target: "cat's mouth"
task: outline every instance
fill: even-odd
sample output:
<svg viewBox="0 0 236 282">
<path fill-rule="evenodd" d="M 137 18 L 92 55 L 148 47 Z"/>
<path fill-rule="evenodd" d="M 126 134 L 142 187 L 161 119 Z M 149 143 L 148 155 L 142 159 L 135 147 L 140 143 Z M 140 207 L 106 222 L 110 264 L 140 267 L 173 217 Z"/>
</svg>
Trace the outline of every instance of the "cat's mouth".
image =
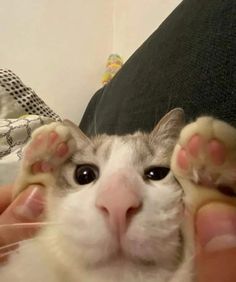
<svg viewBox="0 0 236 282">
<path fill-rule="evenodd" d="M 158 264 L 157 263 L 156 261 L 148 258 L 143 257 L 133 256 L 124 252 L 121 248 L 117 253 L 114 253 L 99 261 L 98 261 L 89 266 L 93 268 L 107 267 L 108 266 L 120 264 L 125 265 L 129 264 L 146 267 L 150 267 L 150 268 L 154 267 L 156 268 Z"/>
<path fill-rule="evenodd" d="M 183 245 L 180 236 L 179 241 L 176 245 L 177 247 L 168 252 L 168 250 L 161 253 L 155 245 L 154 242 L 146 241 L 138 241 L 120 240 L 116 245 L 116 247 L 105 254 L 101 253 L 100 259 L 92 262 L 89 267 L 95 268 L 99 268 L 117 265 L 118 264 L 126 265 L 130 265 L 142 267 L 149 269 L 153 268 L 158 269 L 158 268 L 171 269 L 175 268 L 179 263 L 181 259 Z"/>
</svg>

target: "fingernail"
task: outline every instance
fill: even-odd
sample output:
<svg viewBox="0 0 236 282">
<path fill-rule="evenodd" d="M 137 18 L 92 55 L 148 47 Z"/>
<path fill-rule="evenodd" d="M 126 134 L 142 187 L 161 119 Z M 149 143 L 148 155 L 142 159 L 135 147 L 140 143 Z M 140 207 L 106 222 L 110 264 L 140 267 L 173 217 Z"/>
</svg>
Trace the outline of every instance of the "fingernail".
<svg viewBox="0 0 236 282">
<path fill-rule="evenodd" d="M 27 220 L 33 220 L 38 218 L 42 213 L 44 209 L 44 196 L 43 189 L 45 188 L 39 185 L 33 185 L 35 186 L 31 186 L 27 189 L 29 189 L 28 195 L 21 201 L 19 201 L 19 205 L 15 206 L 14 212 L 16 216 Z"/>
<path fill-rule="evenodd" d="M 211 203 L 201 208 L 198 212 L 196 220 L 196 225 L 197 239 L 201 246 L 206 252 L 210 252 L 214 251 L 227 249 L 236 247 L 236 208 L 232 206 L 221 203 Z"/>
<path fill-rule="evenodd" d="M 205 250 L 209 252 L 218 250 L 222 250 L 236 247 L 236 237 L 235 235 L 227 234 L 225 235 L 217 236 L 214 238 L 213 238 L 206 244 L 205 249 Z"/>
</svg>

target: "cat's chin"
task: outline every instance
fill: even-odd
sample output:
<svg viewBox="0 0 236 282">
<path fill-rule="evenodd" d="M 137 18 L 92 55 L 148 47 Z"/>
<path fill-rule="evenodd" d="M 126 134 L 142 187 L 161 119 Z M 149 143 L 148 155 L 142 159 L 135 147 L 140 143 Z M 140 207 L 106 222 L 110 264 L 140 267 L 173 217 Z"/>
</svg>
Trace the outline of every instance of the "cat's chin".
<svg viewBox="0 0 236 282">
<path fill-rule="evenodd" d="M 155 266 L 157 267 L 166 264 L 173 264 L 177 257 L 180 257 L 181 249 L 181 245 L 179 234 L 177 231 L 167 237 L 173 244 L 166 244 L 164 249 L 163 244 L 159 237 L 153 237 L 149 236 L 145 233 L 140 232 L 133 232 L 139 230 L 131 230 L 125 234 L 120 238 L 114 236 L 110 233 L 105 232 L 101 238 L 97 232 L 97 236 L 96 241 L 92 241 L 93 237 L 85 236 L 78 241 L 78 237 L 72 237 L 73 232 L 70 229 L 70 237 L 63 240 L 62 238 L 58 238 L 57 242 L 60 241 L 60 245 L 62 249 L 63 257 L 67 256 L 71 258 L 74 262 L 78 261 L 79 265 L 82 261 L 86 265 L 93 267 L 112 264 L 120 261 L 133 264 L 148 266 Z M 57 243 L 52 245 L 58 245 Z"/>
<path fill-rule="evenodd" d="M 119 263 L 147 267 L 153 267 L 157 268 L 171 265 L 173 265 L 174 260 L 176 263 L 176 258 L 180 256 L 180 248 L 177 247 L 178 244 L 176 244 L 176 248 L 171 248 L 171 251 L 161 252 L 160 249 L 160 244 L 153 242 L 149 240 L 140 241 L 130 240 L 126 237 L 118 243 L 117 241 L 113 246 L 113 248 L 107 249 L 103 251 L 94 249 L 90 256 L 83 257 L 85 264 L 93 268 L 99 267 L 106 267 L 119 264 Z"/>
<path fill-rule="evenodd" d="M 137 265 L 148 267 L 157 267 L 158 263 L 156 261 L 146 257 L 142 256 L 136 256 L 129 254 L 128 254 L 121 250 L 119 250 L 115 255 L 114 253 L 109 256 L 105 257 L 101 257 L 100 260 L 99 260 L 92 262 L 87 262 L 87 266 L 88 266 L 92 268 L 100 268 L 104 267 L 115 266 L 119 264 L 122 265 L 130 265 L 128 264 L 135 265 L 139 266 Z"/>
</svg>

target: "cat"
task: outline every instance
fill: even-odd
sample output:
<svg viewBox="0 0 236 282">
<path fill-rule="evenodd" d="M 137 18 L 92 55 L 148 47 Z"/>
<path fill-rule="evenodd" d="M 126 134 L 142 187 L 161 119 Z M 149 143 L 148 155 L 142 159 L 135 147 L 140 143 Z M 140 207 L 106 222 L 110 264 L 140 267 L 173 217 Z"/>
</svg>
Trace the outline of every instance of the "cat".
<svg viewBox="0 0 236 282">
<path fill-rule="evenodd" d="M 230 172 L 235 156 L 222 148 L 226 148 L 232 151 L 235 145 L 236 130 L 228 124 L 209 117 L 203 117 L 185 127 L 183 109 L 174 109 L 164 116 L 151 133 L 136 133 L 123 136 L 112 136 L 102 135 L 89 138 L 68 120 L 62 123 L 55 122 L 41 127 L 34 132 L 31 139 L 24 150 L 23 158 L 14 193 L 16 195 L 31 183 L 43 183 L 47 193 L 46 224 L 35 238 L 21 243 L 19 247 L 0 268 L 1 282 L 81 282 L 195 282 L 194 263 L 194 246 L 193 217 L 198 207 L 208 201 L 224 197 L 229 202 L 233 201 L 225 191 L 218 191 L 222 183 L 233 191 L 233 181 Z M 205 150 L 205 143 L 212 144 L 218 148 L 217 154 L 222 158 L 214 157 L 212 146 L 208 146 L 209 150 Z M 202 167 L 206 168 L 202 175 Z M 186 217 L 186 209 L 190 215 Z M 216 189 L 208 188 L 215 185 Z"/>
</svg>

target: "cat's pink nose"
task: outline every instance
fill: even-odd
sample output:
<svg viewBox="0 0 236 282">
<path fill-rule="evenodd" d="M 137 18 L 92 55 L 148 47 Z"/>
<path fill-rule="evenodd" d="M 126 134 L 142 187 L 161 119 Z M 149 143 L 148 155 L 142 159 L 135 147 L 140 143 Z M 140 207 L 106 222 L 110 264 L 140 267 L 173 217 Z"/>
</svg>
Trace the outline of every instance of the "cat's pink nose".
<svg viewBox="0 0 236 282">
<path fill-rule="evenodd" d="M 96 202 L 96 207 L 100 209 L 108 222 L 109 226 L 114 233 L 118 236 L 122 235 L 125 231 L 133 215 L 138 212 L 142 204 L 141 194 L 139 191 L 138 182 L 128 179 L 128 176 L 124 175 L 121 173 L 117 173 L 111 177 L 107 183 L 102 188 L 97 197 Z"/>
</svg>

